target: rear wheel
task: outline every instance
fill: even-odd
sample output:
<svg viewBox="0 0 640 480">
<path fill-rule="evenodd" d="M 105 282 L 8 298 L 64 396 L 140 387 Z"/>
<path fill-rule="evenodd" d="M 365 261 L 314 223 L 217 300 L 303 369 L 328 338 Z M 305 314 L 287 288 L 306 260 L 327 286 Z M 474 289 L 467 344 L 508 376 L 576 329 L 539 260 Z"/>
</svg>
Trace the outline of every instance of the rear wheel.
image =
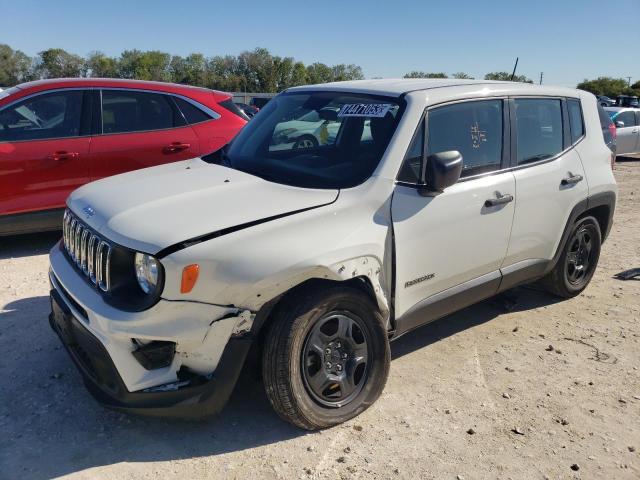
<svg viewBox="0 0 640 480">
<path fill-rule="evenodd" d="M 593 217 L 585 217 L 576 222 L 564 247 L 564 251 L 553 270 L 543 279 L 543 283 L 550 292 L 565 298 L 576 296 L 584 290 L 591 280 L 595 271 L 599 259 L 601 244 L 601 232 L 597 220 Z"/>
<path fill-rule="evenodd" d="M 381 316 L 372 300 L 358 289 L 337 286 L 321 291 L 307 291 L 292 297 L 279 306 L 266 337 L 263 353 L 263 377 L 268 398 L 276 411 L 281 417 L 299 427 L 310 430 L 329 427 L 343 422 L 361 413 L 377 399 L 383 390 L 388 374 L 390 359 L 388 340 Z"/>
</svg>

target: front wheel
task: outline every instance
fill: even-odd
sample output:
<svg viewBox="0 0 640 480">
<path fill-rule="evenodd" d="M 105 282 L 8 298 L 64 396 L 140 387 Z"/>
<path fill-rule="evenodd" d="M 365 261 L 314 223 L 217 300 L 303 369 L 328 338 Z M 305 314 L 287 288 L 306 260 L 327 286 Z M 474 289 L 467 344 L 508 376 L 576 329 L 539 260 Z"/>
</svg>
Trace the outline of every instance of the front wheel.
<svg viewBox="0 0 640 480">
<path fill-rule="evenodd" d="M 575 296 L 582 292 L 590 282 L 594 274 L 599 258 L 601 246 L 601 232 L 598 221 L 593 217 L 584 217 L 575 223 L 568 238 L 561 256 L 554 268 L 543 280 L 544 286 L 552 293 L 561 297 L 568 298 Z"/>
<path fill-rule="evenodd" d="M 350 287 L 335 286 L 319 291 L 307 290 L 291 297 L 278 307 L 266 337 L 263 352 L 263 375 L 266 392 L 273 407 L 282 418 L 299 427 L 309 430 L 331 427 L 355 417 L 367 408 L 380 396 L 387 379 L 390 362 L 389 346 L 381 315 L 372 300 L 361 291 Z"/>
</svg>

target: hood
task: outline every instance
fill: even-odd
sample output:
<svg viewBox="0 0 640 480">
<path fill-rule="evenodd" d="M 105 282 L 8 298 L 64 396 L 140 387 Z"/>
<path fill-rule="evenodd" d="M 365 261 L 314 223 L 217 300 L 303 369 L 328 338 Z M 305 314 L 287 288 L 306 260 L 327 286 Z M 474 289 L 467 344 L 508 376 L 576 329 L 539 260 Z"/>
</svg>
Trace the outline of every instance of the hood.
<svg viewBox="0 0 640 480">
<path fill-rule="evenodd" d="M 107 239 L 126 247 L 152 254 L 175 244 L 211 233 L 303 209 L 311 208 L 334 202 L 339 190 L 323 190 L 299 188 L 270 182 L 249 174 L 221 166 L 210 164 L 197 158 L 135 171 L 111 177 L 87 184 L 72 193 L 67 202 L 72 211 Z M 88 217 L 82 210 L 91 207 L 92 216 Z"/>
</svg>

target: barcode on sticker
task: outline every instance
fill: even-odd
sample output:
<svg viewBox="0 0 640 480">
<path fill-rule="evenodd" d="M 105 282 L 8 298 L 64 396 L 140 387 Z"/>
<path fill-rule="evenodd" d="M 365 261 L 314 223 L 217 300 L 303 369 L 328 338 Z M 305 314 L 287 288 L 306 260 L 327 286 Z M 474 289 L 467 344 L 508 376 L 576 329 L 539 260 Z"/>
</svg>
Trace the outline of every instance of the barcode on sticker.
<svg viewBox="0 0 640 480">
<path fill-rule="evenodd" d="M 339 117 L 384 117 L 392 106 L 389 104 L 344 104 L 337 115 Z"/>
</svg>

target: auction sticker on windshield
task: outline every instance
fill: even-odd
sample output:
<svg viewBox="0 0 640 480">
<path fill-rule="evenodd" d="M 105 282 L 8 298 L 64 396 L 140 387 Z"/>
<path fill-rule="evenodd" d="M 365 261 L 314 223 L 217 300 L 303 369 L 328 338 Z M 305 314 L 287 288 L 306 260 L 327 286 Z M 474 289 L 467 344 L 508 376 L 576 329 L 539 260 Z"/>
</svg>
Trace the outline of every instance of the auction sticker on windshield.
<svg viewBox="0 0 640 480">
<path fill-rule="evenodd" d="M 344 104 L 337 115 L 339 117 L 384 117 L 392 106 L 391 104 Z"/>
</svg>

